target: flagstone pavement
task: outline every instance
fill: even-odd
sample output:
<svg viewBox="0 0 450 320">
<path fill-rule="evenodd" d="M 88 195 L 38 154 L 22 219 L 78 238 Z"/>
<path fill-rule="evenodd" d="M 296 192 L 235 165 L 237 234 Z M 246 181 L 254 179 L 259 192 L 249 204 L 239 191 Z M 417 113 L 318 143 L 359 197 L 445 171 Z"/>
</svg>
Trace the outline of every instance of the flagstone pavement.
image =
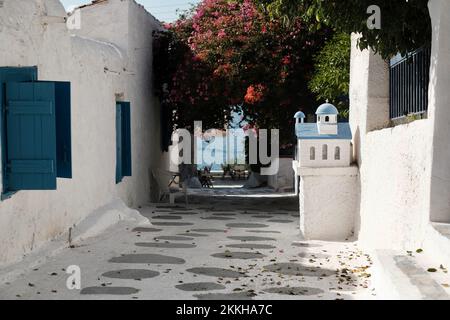
<svg viewBox="0 0 450 320">
<path fill-rule="evenodd" d="M 189 192 L 189 206 L 178 203 L 172 206 L 165 204 L 152 204 L 138 210 L 150 221 L 143 225 L 133 225 L 129 222 L 122 222 L 96 237 L 87 240 L 73 248 L 67 248 L 38 267 L 23 274 L 16 280 L 0 285 L 0 299 L 197 299 L 232 300 L 299 299 L 376 299 L 376 293 L 370 282 L 371 261 L 369 256 L 358 249 L 357 244 L 351 241 L 339 243 L 312 241 L 302 241 L 299 228 L 298 198 L 291 194 L 277 194 L 269 189 L 246 190 L 234 187 Z M 81 272 L 81 290 L 68 290 L 66 283 L 69 276 L 66 271 L 70 265 L 79 265 Z"/>
</svg>

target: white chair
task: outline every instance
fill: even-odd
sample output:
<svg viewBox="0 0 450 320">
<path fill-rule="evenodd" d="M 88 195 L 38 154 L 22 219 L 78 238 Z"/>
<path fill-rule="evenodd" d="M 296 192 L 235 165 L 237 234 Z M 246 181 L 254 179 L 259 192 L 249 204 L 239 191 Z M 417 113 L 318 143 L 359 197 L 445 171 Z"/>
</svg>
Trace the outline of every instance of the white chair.
<svg viewBox="0 0 450 320">
<path fill-rule="evenodd" d="M 181 189 L 179 186 L 174 187 L 170 185 L 174 180 L 175 174 L 164 170 L 159 169 L 152 171 L 153 176 L 158 186 L 159 194 L 158 198 L 161 202 L 165 196 L 169 197 L 170 204 L 175 204 L 176 195 L 183 193 L 185 198 L 185 202 L 186 206 L 188 205 L 187 188 L 184 184 Z"/>
</svg>

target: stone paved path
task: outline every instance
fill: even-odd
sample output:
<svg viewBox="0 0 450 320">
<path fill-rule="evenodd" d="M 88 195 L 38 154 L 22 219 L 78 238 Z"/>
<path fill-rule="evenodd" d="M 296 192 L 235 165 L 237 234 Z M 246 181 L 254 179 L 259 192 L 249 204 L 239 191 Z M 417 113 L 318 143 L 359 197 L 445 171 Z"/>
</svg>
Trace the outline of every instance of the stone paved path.
<svg viewBox="0 0 450 320">
<path fill-rule="evenodd" d="M 367 299 L 376 298 L 375 290 L 370 287 L 370 257 L 359 251 L 355 243 L 330 243 L 301 241 L 297 198 L 288 194 L 276 195 L 267 189 L 247 191 L 236 189 L 217 189 L 204 192 L 191 192 L 189 206 L 153 205 L 140 209 L 141 214 L 149 219 L 150 223 L 138 226 L 123 222 L 98 237 L 90 239 L 75 248 L 67 249 L 38 268 L 25 274 L 15 281 L 0 285 L 0 299 Z M 79 265 L 82 273 L 82 290 L 68 290 L 66 286 L 67 275 L 64 270 L 71 265 Z"/>
</svg>

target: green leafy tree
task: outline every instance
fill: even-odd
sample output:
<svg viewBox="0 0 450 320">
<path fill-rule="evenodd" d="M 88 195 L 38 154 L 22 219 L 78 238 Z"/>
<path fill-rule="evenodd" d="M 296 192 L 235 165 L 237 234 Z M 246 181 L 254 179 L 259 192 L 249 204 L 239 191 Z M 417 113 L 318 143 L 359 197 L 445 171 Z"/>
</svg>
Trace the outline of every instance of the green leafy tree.
<svg viewBox="0 0 450 320">
<path fill-rule="evenodd" d="M 359 47 L 363 49 L 370 48 L 384 57 L 388 58 L 398 53 L 405 54 L 418 48 L 429 44 L 431 40 L 431 21 L 427 6 L 428 0 L 258 0 L 273 18 L 280 18 L 289 23 L 294 17 L 302 17 L 305 21 L 309 21 L 313 28 L 320 28 L 325 25 L 332 27 L 339 32 L 350 33 L 360 33 Z M 381 10 L 381 29 L 370 30 L 367 26 L 367 20 L 370 15 L 366 11 L 370 5 L 378 5 Z"/>
<path fill-rule="evenodd" d="M 350 75 L 350 58 L 351 44 L 350 35 L 343 33 L 336 33 L 333 37 L 315 57 L 315 73 L 309 84 L 310 90 L 316 94 L 319 100 L 327 100 L 336 105 L 341 112 L 342 116 L 348 117 L 348 99 Z"/>
</svg>

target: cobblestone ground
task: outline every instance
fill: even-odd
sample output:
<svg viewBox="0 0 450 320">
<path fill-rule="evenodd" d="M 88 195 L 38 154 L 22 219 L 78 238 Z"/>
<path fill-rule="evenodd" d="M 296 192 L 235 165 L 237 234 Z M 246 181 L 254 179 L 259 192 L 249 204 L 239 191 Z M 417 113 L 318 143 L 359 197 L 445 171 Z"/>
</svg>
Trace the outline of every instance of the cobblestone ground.
<svg viewBox="0 0 450 320">
<path fill-rule="evenodd" d="M 240 189 L 214 189 L 208 191 L 191 193 L 189 206 L 150 205 L 140 209 L 141 214 L 149 219 L 149 223 L 137 226 L 123 222 L 98 237 L 90 239 L 75 248 L 67 249 L 14 281 L 0 285 L 0 299 L 225 299 L 375 299 L 377 294 L 370 284 L 370 257 L 359 251 L 356 242 L 337 243 L 310 241 L 302 241 L 299 229 L 298 197 L 286 194 L 273 194 L 271 190 L 244 191 Z M 69 265 L 78 265 L 81 269 L 82 290 L 68 290 L 66 284 L 68 276 L 65 271 Z"/>
</svg>

